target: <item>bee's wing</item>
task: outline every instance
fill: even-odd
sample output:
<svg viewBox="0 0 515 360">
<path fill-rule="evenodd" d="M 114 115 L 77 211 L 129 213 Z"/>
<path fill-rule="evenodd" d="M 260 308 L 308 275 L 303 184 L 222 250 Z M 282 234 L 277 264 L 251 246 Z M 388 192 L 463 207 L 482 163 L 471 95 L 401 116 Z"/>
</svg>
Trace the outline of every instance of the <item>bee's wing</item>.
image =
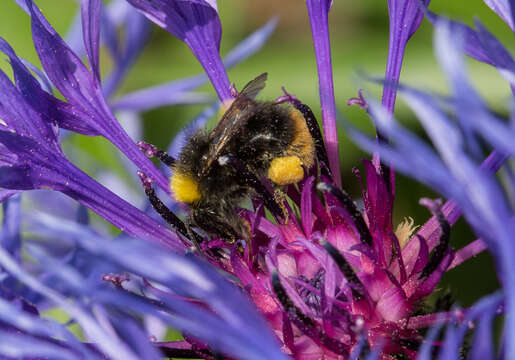
<svg viewBox="0 0 515 360">
<path fill-rule="evenodd" d="M 264 89 L 268 74 L 264 73 L 247 83 L 239 95 L 244 95 L 250 99 L 254 99 L 260 91 Z"/>
<path fill-rule="evenodd" d="M 265 87 L 265 83 L 267 78 L 267 73 L 263 73 L 245 86 L 218 123 L 209 136 L 211 143 L 211 147 L 206 160 L 201 166 L 200 175 L 206 174 L 213 161 L 217 159 L 232 137 L 235 136 L 241 127 L 245 125 L 247 121 L 253 113 L 253 109 L 256 104 L 253 100 L 261 90 Z"/>
<path fill-rule="evenodd" d="M 212 131 L 209 136 L 210 140 L 215 144 L 221 141 L 229 135 L 233 134 L 235 130 L 239 129 L 244 124 L 244 120 L 249 119 L 244 115 L 246 114 L 245 110 L 250 110 L 249 105 L 253 104 L 253 100 L 261 90 L 265 87 L 265 83 L 267 78 L 267 73 L 263 73 L 245 85 L 245 86 L 222 117 L 218 124 Z"/>
</svg>

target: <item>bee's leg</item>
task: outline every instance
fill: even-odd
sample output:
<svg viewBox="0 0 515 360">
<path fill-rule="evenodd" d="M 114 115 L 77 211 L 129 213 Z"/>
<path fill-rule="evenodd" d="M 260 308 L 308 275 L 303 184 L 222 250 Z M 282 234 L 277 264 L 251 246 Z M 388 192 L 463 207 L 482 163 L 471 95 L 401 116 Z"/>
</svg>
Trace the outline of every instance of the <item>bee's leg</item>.
<svg viewBox="0 0 515 360">
<path fill-rule="evenodd" d="M 152 206 L 161 217 L 169 224 L 181 234 L 188 239 L 194 244 L 197 244 L 202 241 L 201 237 L 187 228 L 187 226 L 158 198 L 152 186 L 152 179 L 148 177 L 142 172 L 138 171 L 137 173 L 140 178 L 146 194 Z"/>
<path fill-rule="evenodd" d="M 206 206 L 192 209 L 191 214 L 192 224 L 202 229 L 207 232 L 215 235 L 225 240 L 230 244 L 232 244 L 242 236 L 234 227 L 233 224 L 239 224 L 240 219 L 234 212 L 233 214 L 224 211 L 218 207 L 215 208 Z"/>
<path fill-rule="evenodd" d="M 274 198 L 275 200 L 279 205 L 282 211 L 284 218 L 284 222 L 287 226 L 289 218 L 289 213 L 284 203 L 286 201 L 287 195 L 283 190 L 282 187 L 278 186 L 274 188 Z"/>
<path fill-rule="evenodd" d="M 275 103 L 278 104 L 286 102 L 294 106 L 297 110 L 301 112 L 305 120 L 311 136 L 314 140 L 317 157 L 320 163 L 320 167 L 323 175 L 332 178 L 330 171 L 328 158 L 322 135 L 319 125 L 311 109 L 305 104 L 300 101 L 293 95 L 288 93 L 283 86 L 282 88 L 284 95 L 276 99 Z"/>
<path fill-rule="evenodd" d="M 175 159 L 164 151 L 159 149 L 155 146 L 151 144 L 147 143 L 143 141 L 139 141 L 137 144 L 141 150 L 143 150 L 148 158 L 158 157 L 164 164 L 170 167 L 174 166 L 175 160 Z"/>
<path fill-rule="evenodd" d="M 202 254 L 202 249 L 200 248 L 199 241 L 197 241 L 197 237 L 198 235 L 194 232 L 193 231 L 191 227 L 191 222 L 190 218 L 188 218 L 185 225 L 188 235 L 189 233 L 189 238 L 190 238 L 195 248 L 198 252 L 200 254 Z"/>
<path fill-rule="evenodd" d="M 242 163 L 238 159 L 228 153 L 227 155 L 221 156 L 218 160 L 219 164 L 223 166 L 228 165 L 232 166 L 239 172 L 244 183 L 248 186 L 255 190 L 257 194 L 261 197 L 265 205 L 275 217 L 279 219 L 283 219 L 283 213 L 281 207 L 263 184 L 257 177 L 254 173 L 253 173 Z"/>
</svg>

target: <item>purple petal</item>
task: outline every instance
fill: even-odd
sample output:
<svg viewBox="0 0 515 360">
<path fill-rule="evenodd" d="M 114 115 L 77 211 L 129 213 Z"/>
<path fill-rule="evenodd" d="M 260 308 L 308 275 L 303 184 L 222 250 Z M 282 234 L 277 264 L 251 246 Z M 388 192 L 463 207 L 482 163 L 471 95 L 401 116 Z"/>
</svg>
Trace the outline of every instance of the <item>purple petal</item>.
<svg viewBox="0 0 515 360">
<path fill-rule="evenodd" d="M 389 191 L 382 175 L 378 173 L 371 161 L 364 160 L 366 171 L 366 177 L 367 185 L 366 189 L 367 209 L 368 218 L 371 223 L 370 226 L 372 231 L 382 231 L 386 237 L 392 230 L 393 199 Z"/>
<path fill-rule="evenodd" d="M 102 0 L 83 0 L 81 4 L 82 27 L 84 39 L 84 42 L 90 65 L 92 71 L 95 79 L 100 83 L 99 53 L 100 29 L 100 21 L 102 4 Z"/>
<path fill-rule="evenodd" d="M 470 56 L 479 61 L 487 63 L 498 68 L 501 74 L 512 85 L 512 92 L 515 87 L 515 62 L 510 54 L 496 38 L 486 30 L 478 20 L 476 23 L 477 31 L 465 25 L 430 12 L 428 12 L 427 17 L 434 24 L 443 21 L 447 22 L 451 28 L 451 32 L 455 34 L 461 34 L 464 38 L 464 51 Z"/>
<path fill-rule="evenodd" d="M 143 171 L 155 180 L 162 189 L 169 193 L 168 180 L 163 175 L 139 149 L 123 130 L 108 107 L 97 82 L 85 66 L 54 30 L 31 0 L 26 0 L 31 10 L 31 20 L 34 41 L 36 49 L 47 74 L 54 84 L 68 101 L 71 104 L 89 115 L 82 120 L 86 122 L 114 144 Z"/>
<path fill-rule="evenodd" d="M 30 139 L 10 132 L 0 131 L 0 142 L 11 151 L 19 156 L 20 165 L 0 167 L 0 187 L 25 190 L 30 189 L 51 189 L 60 191 L 83 204 L 131 236 L 137 237 L 160 243 L 175 251 L 184 251 L 184 247 L 177 235 L 133 206 L 123 200 L 91 178 L 65 159 L 61 154 L 42 147 Z"/>
<path fill-rule="evenodd" d="M 141 111 L 151 109 L 159 106 L 172 105 L 184 102 L 204 102 L 208 100 L 204 95 L 192 93 L 189 92 L 203 84 L 208 80 L 207 76 L 202 74 L 184 79 L 178 80 L 140 90 L 127 94 L 122 97 L 111 102 L 111 108 L 118 110 L 124 110 Z M 277 23 L 277 19 L 273 18 L 262 27 L 247 37 L 227 54 L 224 60 L 224 65 L 227 70 L 241 62 L 259 50 L 270 36 L 275 28 Z"/>
<path fill-rule="evenodd" d="M 454 32 L 460 34 L 464 37 L 464 49 L 467 54 L 472 57 L 479 61 L 494 65 L 494 64 L 490 59 L 488 55 L 480 45 L 478 35 L 473 29 L 466 25 L 435 14 L 429 11 L 428 11 L 426 15 L 428 19 L 433 25 L 437 23 L 440 19 L 445 19 L 445 21 L 448 21 Z"/>
<path fill-rule="evenodd" d="M 130 236 L 147 239 L 165 246 L 174 251 L 180 252 L 184 251 L 184 247 L 177 235 L 168 228 L 162 225 L 130 204 L 126 202 L 92 179 L 71 164 L 68 164 L 67 169 L 70 175 L 70 181 L 66 188 L 62 189 L 61 191 L 84 205 L 95 212 Z"/>
<path fill-rule="evenodd" d="M 85 119 L 89 119 L 89 114 L 85 112 L 80 108 L 68 103 L 55 98 L 50 99 L 54 102 L 55 110 L 57 113 L 56 119 L 59 127 L 65 129 L 85 135 L 92 136 L 96 136 L 100 135 L 99 131 L 86 122 Z"/>
<path fill-rule="evenodd" d="M 513 31 L 515 31 L 514 22 L 515 24 L 515 2 L 512 0 L 482 0 L 488 6 L 503 19 Z"/>
<path fill-rule="evenodd" d="M 115 67 L 111 73 L 107 76 L 102 85 L 105 96 L 108 97 L 115 91 L 132 65 L 140 54 L 146 44 L 150 34 L 151 28 L 150 22 L 138 12 L 124 1 L 122 4 L 126 5 L 128 8 L 126 12 L 124 22 L 126 34 L 125 35 L 125 44 L 120 44 L 116 47 L 123 47 L 124 51 L 120 53 L 116 53 L 115 60 Z M 111 24 L 107 19 L 103 21 L 104 36 L 108 45 L 111 44 L 111 49 L 114 45 L 112 43 L 118 39 L 109 40 L 110 37 L 117 37 L 115 24 Z M 109 37 L 108 28 L 112 28 L 111 32 L 115 32 Z M 110 7 L 108 11 L 112 9 Z"/>
<path fill-rule="evenodd" d="M 452 360 L 456 359 L 460 357 L 460 342 L 458 338 L 457 329 L 451 325 L 447 327 L 444 340 L 440 350 L 438 360 Z"/>
<path fill-rule="evenodd" d="M 477 239 L 464 247 L 457 251 L 456 250 L 455 256 L 452 262 L 449 266 L 448 270 L 452 269 L 469 259 L 488 249 L 485 243 L 481 239 Z"/>
<path fill-rule="evenodd" d="M 18 194 L 21 191 L 16 190 L 2 189 L 0 189 L 0 203 L 2 203 L 14 195 Z"/>
<path fill-rule="evenodd" d="M 396 170 L 410 173 L 420 181 L 436 186 L 443 187 L 448 186 L 448 172 L 443 166 L 433 150 L 422 141 L 398 125 L 394 118 L 380 105 L 374 100 L 367 98 L 370 113 L 376 124 L 383 134 L 395 142 L 397 149 L 387 146 L 383 146 L 352 128 L 347 129 L 351 136 L 362 146 L 372 152 L 379 151 L 382 153 L 385 159 L 395 166 Z M 405 152 L 409 152 L 411 156 L 407 157 Z M 427 168 L 431 168 L 431 173 L 427 172 Z"/>
<path fill-rule="evenodd" d="M 35 315 L 19 309 L 3 299 L 0 299 L 0 320 L 14 327 L 19 331 L 23 331 L 31 335 L 43 337 L 49 339 L 56 338 L 65 339 L 74 350 L 81 353 L 82 355 L 95 358 L 92 352 L 87 349 L 84 345 L 80 343 L 74 335 L 62 325 L 50 319 L 42 319 Z"/>
<path fill-rule="evenodd" d="M 22 190 L 31 190 L 34 188 L 31 180 L 30 179 L 30 169 L 26 166 L 20 165 L 18 166 L 4 166 L 0 167 L 0 187 L 5 187 L 9 189 Z"/>
<path fill-rule="evenodd" d="M 95 234 L 88 228 L 75 223 L 60 221 L 43 214 L 36 216 L 34 226 L 52 234 L 57 234 L 61 237 L 74 239 L 90 253 L 119 265 L 124 269 L 166 286 L 169 292 L 152 292 L 170 309 L 174 311 L 174 317 L 165 316 L 163 306 L 155 307 L 152 312 L 144 311 L 157 316 L 171 325 L 208 342 L 217 349 L 241 358 L 260 359 L 258 358 L 285 359 L 278 348 L 276 339 L 265 322 L 239 290 L 223 278 L 209 265 L 192 256 L 187 257 L 166 252 L 162 248 L 131 239 L 111 241 Z M 123 294 L 112 296 L 97 297 L 98 300 L 122 306 L 126 309 L 142 310 L 133 297 L 123 299 Z M 174 294 L 197 299 L 210 306 L 215 312 L 209 311 L 203 306 L 175 299 Z M 257 332 L 260 336 L 256 337 Z"/>
<path fill-rule="evenodd" d="M 4 359 L 57 359 L 78 360 L 81 358 L 72 350 L 57 344 L 50 339 L 47 341 L 20 333 L 11 333 L 0 330 L 0 336 L 2 340 L 0 343 L 0 353 Z"/>
<path fill-rule="evenodd" d="M 491 115 L 486 106 L 479 96 L 469 83 L 466 75 L 464 59 L 460 52 L 461 48 L 461 44 L 459 36 L 451 36 L 454 30 L 450 23 L 440 19 L 436 25 L 435 38 L 436 53 L 440 64 L 449 79 L 455 95 L 452 100 L 455 104 L 456 111 L 462 127 L 466 133 L 471 133 L 472 128 L 485 139 L 490 142 L 492 146 L 507 153 L 515 153 L 515 146 L 513 142 L 515 131 L 507 132 L 505 124 Z M 513 69 L 515 72 L 515 64 L 509 55 L 504 63 L 506 67 L 510 67 L 509 60 L 511 60 Z M 478 24 L 480 40 L 483 37 L 482 33 L 484 29 Z M 467 137 L 469 147 L 473 146 L 471 136 Z M 491 48 L 488 52 L 493 59 L 495 50 Z M 485 36 L 491 38 L 490 34 L 486 31 Z"/>
<path fill-rule="evenodd" d="M 483 311 L 479 318 L 479 323 L 475 330 L 472 345 L 470 352 L 470 360 L 475 360 L 494 359 L 494 351 L 493 344 L 495 344 L 494 340 L 492 336 L 492 321 L 495 315 L 496 307 L 490 307 L 492 308 Z"/>
<path fill-rule="evenodd" d="M 319 79 L 319 89 L 325 145 L 327 150 L 331 171 L 337 186 L 341 186 L 339 157 L 338 142 L 338 136 L 336 122 L 336 111 L 331 60 L 331 51 L 330 46 L 328 17 L 331 5 L 331 1 L 327 0 L 306 0 L 310 20 Z"/>
<path fill-rule="evenodd" d="M 434 104 L 430 97 L 410 91 L 404 91 L 403 95 L 410 106 L 415 112 L 441 155 L 443 160 L 461 187 L 451 189 L 449 185 L 439 190 L 445 192 L 449 189 L 448 197 L 454 197 L 464 208 L 468 210 L 469 220 L 474 222 L 478 230 L 489 228 L 505 228 L 501 219 L 509 219 L 509 211 L 506 207 L 503 196 L 490 178 L 486 177 L 484 173 L 478 171 L 476 166 L 461 149 L 461 139 L 459 135 L 459 131 Z M 472 213 L 474 208 L 481 211 L 482 215 Z M 484 223 L 491 221 L 488 226 Z"/>
<path fill-rule="evenodd" d="M 398 83 L 406 46 L 409 39 L 416 31 L 420 25 L 423 15 L 421 7 L 422 5 L 426 7 L 430 4 L 430 0 L 388 0 L 388 4 L 390 23 L 390 31 L 388 52 L 385 78 L 387 85 L 383 88 L 382 104 L 386 107 L 390 114 L 393 114 L 394 110 L 397 90 L 396 87 Z"/>
<path fill-rule="evenodd" d="M 426 337 L 419 350 L 417 359 L 422 360 L 430 360 L 434 359 L 434 344 L 437 339 L 439 333 L 442 326 L 441 324 L 437 323 L 438 325 L 432 327 L 429 331 Z"/>
<path fill-rule="evenodd" d="M 26 99 L 14 86 L 3 72 L 0 72 L 0 116 L 10 130 L 14 130 L 18 134 L 30 137 L 53 148 L 57 152 L 61 152 L 57 144 L 56 128 L 50 123 L 51 119 L 47 118 L 43 120 L 42 114 L 36 111 L 41 109 L 34 109 L 28 104 Z M 34 101 L 35 106 L 45 106 L 41 103 L 37 101 Z M 39 86 L 36 81 L 34 85 Z"/>
<path fill-rule="evenodd" d="M 43 66 L 47 74 L 53 83 L 67 100 L 75 102 L 83 108 L 87 109 L 95 103 L 96 97 L 96 83 L 86 67 L 54 30 L 31 0 L 27 0 L 31 11 L 31 22 L 34 41 L 35 46 Z"/>
<path fill-rule="evenodd" d="M 184 85 L 173 81 L 173 83 L 160 85 L 146 89 L 141 90 L 125 95 L 120 99 L 113 102 L 111 106 L 114 110 L 143 111 L 152 109 L 163 106 L 198 104 L 205 104 L 214 101 L 212 97 L 206 94 L 201 93 L 177 91 L 176 85 Z M 171 93 L 167 91 L 171 89 Z M 193 86 L 197 87 L 198 85 Z"/>
<path fill-rule="evenodd" d="M 438 242 L 441 232 L 440 226 L 436 218 L 434 216 L 424 224 L 417 233 L 425 239 L 427 240 L 429 248 L 433 249 Z M 481 165 L 481 169 L 486 172 L 495 173 L 507 159 L 507 156 L 496 151 L 493 151 L 490 155 Z M 442 212 L 451 226 L 461 217 L 462 212 L 455 200 L 450 199 L 442 207 Z M 408 250 L 412 245 L 412 241 L 410 241 L 403 250 Z"/>
<path fill-rule="evenodd" d="M 505 76 L 514 88 L 515 86 L 515 82 L 513 79 L 513 75 L 515 72 L 515 62 L 512 57 L 510 53 L 503 46 L 477 19 L 475 22 L 480 43 L 482 47 L 492 61 L 498 69 L 503 76 L 503 72 L 507 72 L 511 73 L 511 76 Z"/>
<path fill-rule="evenodd" d="M 46 92 L 52 95 L 53 87 L 50 80 L 44 72 L 29 62 L 23 59 L 21 59 L 24 65 L 28 68 L 35 74 L 36 78 L 40 84 L 41 88 Z"/>
<path fill-rule="evenodd" d="M 301 212 L 302 226 L 306 237 L 310 239 L 313 227 L 312 201 L 313 187 L 314 178 L 312 176 L 305 180 L 302 188 L 301 203 Z"/>
<path fill-rule="evenodd" d="M 216 8 L 204 0 L 155 0 L 150 2 L 143 0 L 127 0 L 155 23 L 186 43 L 204 68 L 216 91 L 221 101 L 224 102 L 232 99 L 230 91 L 230 83 L 221 60 L 219 53 L 221 34 L 221 25 Z"/>
<path fill-rule="evenodd" d="M 121 356 L 127 359 L 138 359 L 129 350 L 125 345 L 113 339 L 111 333 L 107 333 L 83 307 L 74 302 L 70 302 L 67 298 L 54 290 L 48 287 L 22 269 L 6 251 L 0 248 L 0 263 L 4 269 L 8 271 L 19 280 L 36 291 L 40 293 L 53 302 L 77 321 L 77 322 L 87 333 L 90 338 L 97 343 L 100 348 L 106 354 L 116 358 Z"/>
<path fill-rule="evenodd" d="M 12 66 L 15 77 L 16 85 L 21 93 L 32 106 L 34 106 L 41 116 L 46 116 L 49 123 L 56 122 L 60 127 L 88 135 L 98 135 L 97 131 L 82 120 L 88 116 L 79 109 L 52 96 L 42 89 L 40 85 L 24 65 L 24 61 L 19 58 L 6 41 L 0 38 L 0 51 L 4 52 L 9 58 Z M 33 66 L 31 66 L 31 70 L 38 72 L 42 82 L 47 89 L 51 91 L 51 87 L 45 74 Z"/>
</svg>

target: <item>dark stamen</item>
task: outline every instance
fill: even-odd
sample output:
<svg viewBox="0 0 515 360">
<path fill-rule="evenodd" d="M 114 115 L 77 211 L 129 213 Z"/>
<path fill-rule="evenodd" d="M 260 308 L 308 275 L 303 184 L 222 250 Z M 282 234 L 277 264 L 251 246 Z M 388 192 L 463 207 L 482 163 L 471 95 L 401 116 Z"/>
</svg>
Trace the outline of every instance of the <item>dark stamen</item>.
<svg viewBox="0 0 515 360">
<path fill-rule="evenodd" d="M 344 191 L 326 183 L 321 182 L 317 184 L 317 189 L 320 191 L 325 191 L 330 193 L 338 199 L 342 204 L 345 209 L 351 217 L 356 227 L 360 237 L 360 241 L 365 244 L 372 247 L 373 245 L 372 237 L 370 233 L 369 229 L 364 220 L 362 215 L 359 211 L 356 205 L 349 195 Z"/>
<path fill-rule="evenodd" d="M 391 196 L 391 169 L 389 166 L 383 165 L 385 164 L 381 162 L 380 167 L 381 175 L 385 183 L 388 194 Z"/>
<path fill-rule="evenodd" d="M 427 199 L 421 199 L 421 203 L 429 208 L 429 209 L 437 219 L 440 225 L 441 233 L 438 245 L 434 249 L 432 254 L 428 262 L 420 274 L 419 279 L 426 277 L 433 273 L 440 264 L 444 257 L 449 247 L 451 226 L 443 214 L 441 210 L 441 201 L 431 201 Z"/>
<path fill-rule="evenodd" d="M 146 156 L 149 158 L 157 157 L 158 158 L 166 165 L 170 167 L 172 167 L 176 161 L 173 157 L 169 155 L 164 151 L 159 149 L 155 146 L 151 144 L 147 143 L 143 141 L 139 141 L 137 144 L 140 148 L 140 149 L 144 151 Z"/>
<path fill-rule="evenodd" d="M 315 115 L 309 107 L 298 100 L 294 95 L 290 94 L 282 86 L 282 90 L 285 95 L 280 97 L 276 100 L 276 103 L 288 102 L 294 106 L 297 110 L 301 112 L 304 117 L 311 136 L 314 141 L 318 159 L 320 163 L 321 174 L 331 179 L 332 177 L 330 171 L 328 158 L 321 131 Z"/>
<path fill-rule="evenodd" d="M 303 333 L 317 342 L 319 341 L 331 351 L 337 354 L 340 354 L 347 358 L 349 354 L 345 349 L 345 345 L 337 340 L 329 337 L 321 327 L 310 318 L 303 314 L 294 304 L 287 294 L 280 281 L 278 274 L 275 271 L 272 275 L 272 284 L 274 292 L 284 309 L 290 321 Z"/>
<path fill-rule="evenodd" d="M 157 348 L 162 352 L 165 357 L 169 358 L 198 359 L 200 358 L 205 359 L 216 359 L 216 358 L 211 351 L 204 349 L 185 349 L 173 348 L 166 346 L 161 345 Z"/>
<path fill-rule="evenodd" d="M 222 156 L 218 159 L 219 164 L 223 166 L 229 164 L 237 170 L 241 176 L 245 183 L 247 185 L 255 190 L 257 194 L 261 197 L 265 205 L 276 218 L 280 219 L 284 219 L 283 212 L 280 205 L 276 202 L 273 196 L 256 176 L 255 174 L 248 170 L 246 166 L 233 156 L 229 154 Z"/>
<path fill-rule="evenodd" d="M 330 243 L 322 239 L 321 244 L 329 254 L 340 270 L 351 286 L 353 298 L 358 301 L 365 298 L 365 289 L 361 281 L 356 274 L 350 265 L 341 253 Z"/>
<path fill-rule="evenodd" d="M 148 177 L 142 172 L 138 171 L 137 173 L 140 178 L 146 194 L 152 206 L 155 210 L 165 221 L 176 229 L 180 233 L 195 244 L 202 242 L 202 238 L 197 234 L 192 231 L 188 231 L 187 227 L 157 196 L 152 186 L 152 179 Z"/>
</svg>

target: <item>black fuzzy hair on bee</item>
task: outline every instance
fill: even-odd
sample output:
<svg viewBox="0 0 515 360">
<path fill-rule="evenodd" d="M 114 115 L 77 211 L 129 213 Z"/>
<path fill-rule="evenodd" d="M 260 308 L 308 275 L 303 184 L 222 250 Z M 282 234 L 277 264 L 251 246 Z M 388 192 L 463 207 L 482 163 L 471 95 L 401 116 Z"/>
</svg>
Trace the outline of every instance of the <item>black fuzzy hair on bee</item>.
<svg viewBox="0 0 515 360">
<path fill-rule="evenodd" d="M 255 100 L 256 95 L 265 87 L 266 73 L 248 83 L 238 95 L 212 131 L 197 130 L 184 146 L 177 160 L 173 161 L 173 172 L 170 185 L 174 196 L 177 201 L 188 204 L 190 208 L 189 224 L 199 228 L 208 233 L 232 242 L 238 239 L 249 240 L 251 231 L 249 223 L 238 214 L 238 204 L 246 197 L 257 195 L 263 199 L 266 206 L 278 220 L 287 218 L 287 212 L 283 204 L 284 194 L 281 187 L 300 181 L 304 176 L 304 170 L 314 165 L 315 145 L 303 113 L 291 106 L 274 102 L 262 102 Z M 273 196 L 262 183 L 260 179 L 268 179 L 274 192 Z"/>
</svg>

